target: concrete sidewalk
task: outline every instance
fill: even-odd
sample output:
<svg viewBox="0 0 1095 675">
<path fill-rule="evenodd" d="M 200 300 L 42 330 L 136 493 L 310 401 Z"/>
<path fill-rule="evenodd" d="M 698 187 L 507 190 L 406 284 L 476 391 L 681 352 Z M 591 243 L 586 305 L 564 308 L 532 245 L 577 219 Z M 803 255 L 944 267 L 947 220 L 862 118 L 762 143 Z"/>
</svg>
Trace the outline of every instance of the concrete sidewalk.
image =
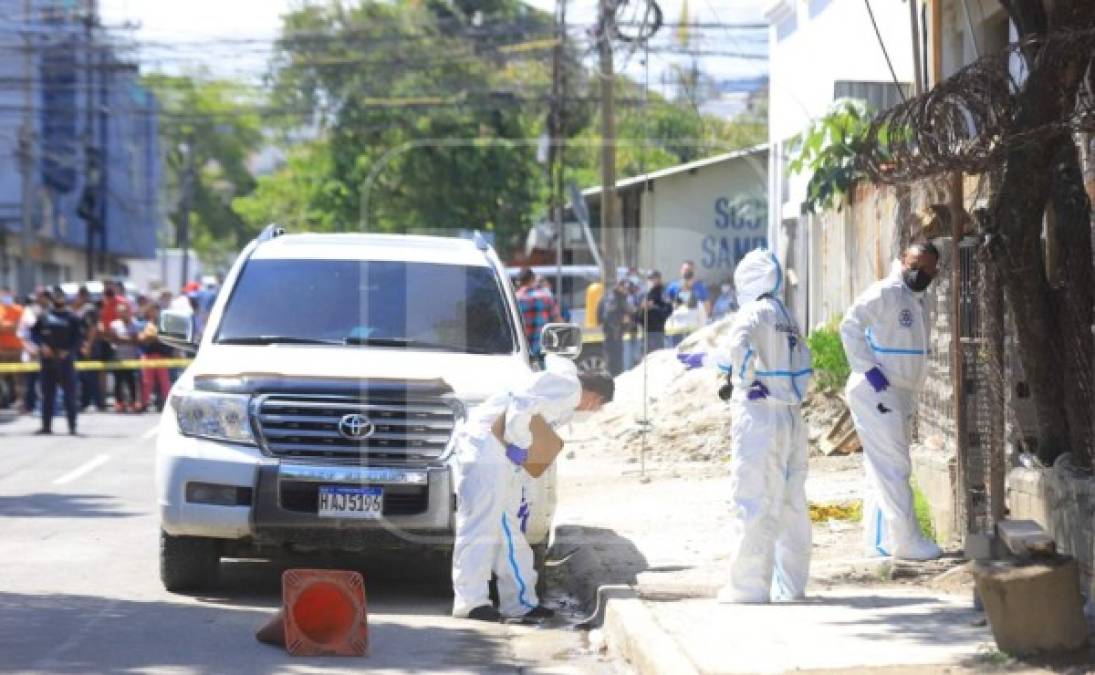
<svg viewBox="0 0 1095 675">
<path fill-rule="evenodd" d="M 707 464 L 653 464 L 643 476 L 630 458 L 606 453 L 601 442 L 570 442 L 573 451 L 559 462 L 560 507 L 555 552 L 577 596 L 595 605 L 598 588 L 611 587 L 611 598 L 601 610 L 605 646 L 644 673 L 725 673 L 800 670 L 898 669 L 919 672 L 980 670 L 997 655 L 983 615 L 972 608 L 971 594 L 950 595 L 928 588 L 904 565 L 905 580 L 891 582 L 884 566 L 858 558 L 860 535 L 858 523 L 815 524 L 815 561 L 807 602 L 777 605 L 718 605 L 714 592 L 725 583 L 728 549 L 725 539 L 729 467 Z M 857 494 L 862 475 L 857 458 L 820 459 L 812 467 L 808 493 L 814 502 L 839 501 Z M 933 575 L 947 564 L 927 567 Z"/>
<path fill-rule="evenodd" d="M 735 672 L 750 673 L 859 668 L 878 668 L 896 665 L 913 666 L 970 664 L 993 644 L 987 628 L 975 626 L 983 616 L 972 608 L 970 599 L 935 594 L 921 590 L 877 587 L 840 589 L 814 594 L 807 602 L 781 605 L 720 605 L 709 599 L 645 603 L 659 626 L 675 638 L 686 657 L 702 673 Z"/>
</svg>

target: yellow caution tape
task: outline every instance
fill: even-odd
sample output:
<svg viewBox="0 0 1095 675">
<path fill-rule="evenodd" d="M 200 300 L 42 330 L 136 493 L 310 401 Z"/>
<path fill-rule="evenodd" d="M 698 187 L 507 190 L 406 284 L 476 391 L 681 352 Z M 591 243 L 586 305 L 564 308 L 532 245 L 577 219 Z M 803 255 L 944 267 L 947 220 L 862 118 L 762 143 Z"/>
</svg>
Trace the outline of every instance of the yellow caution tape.
<svg viewBox="0 0 1095 675">
<path fill-rule="evenodd" d="M 75 365 L 77 371 L 99 371 L 122 370 L 166 368 L 182 368 L 188 366 L 193 360 L 188 358 L 163 358 L 161 359 L 126 359 L 114 361 L 77 361 Z M 25 373 L 38 372 L 41 366 L 37 361 L 28 363 L 0 363 L 0 373 Z"/>
</svg>

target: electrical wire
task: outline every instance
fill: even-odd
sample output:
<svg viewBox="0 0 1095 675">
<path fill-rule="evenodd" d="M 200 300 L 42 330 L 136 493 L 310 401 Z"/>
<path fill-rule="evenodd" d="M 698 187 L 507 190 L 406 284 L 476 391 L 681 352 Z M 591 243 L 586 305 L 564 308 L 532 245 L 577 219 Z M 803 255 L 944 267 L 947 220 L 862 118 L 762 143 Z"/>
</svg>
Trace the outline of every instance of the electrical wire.
<svg viewBox="0 0 1095 675">
<path fill-rule="evenodd" d="M 882 51 L 894 83 L 903 101 L 907 103 L 907 98 L 901 83 L 898 78 L 895 70 L 889 55 L 872 9 L 870 4 L 870 0 L 864 0 L 864 2 L 880 47 Z"/>
</svg>

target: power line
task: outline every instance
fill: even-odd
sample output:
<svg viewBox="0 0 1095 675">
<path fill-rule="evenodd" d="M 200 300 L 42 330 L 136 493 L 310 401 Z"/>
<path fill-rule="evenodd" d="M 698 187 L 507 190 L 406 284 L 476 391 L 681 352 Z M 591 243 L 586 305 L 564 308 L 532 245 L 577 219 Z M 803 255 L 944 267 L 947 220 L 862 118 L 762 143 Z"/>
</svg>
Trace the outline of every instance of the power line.
<svg viewBox="0 0 1095 675">
<path fill-rule="evenodd" d="M 376 98 L 354 106 L 360 109 L 382 110 L 387 109 L 479 108 L 492 109 L 535 103 L 549 103 L 550 93 L 537 96 L 506 95 L 495 92 L 479 92 L 479 94 L 493 95 L 493 100 L 428 100 L 425 96 L 416 101 L 405 97 L 389 99 Z M 193 120 L 208 119 L 229 119 L 242 116 L 259 115 L 265 117 L 292 116 L 309 116 L 326 112 L 321 108 L 301 108 L 270 106 L 249 106 L 231 110 L 212 112 L 174 112 L 148 109 L 146 114 L 155 114 L 161 119 Z M 43 112 L 42 106 L 23 106 L 12 104 L 0 104 L 0 113 Z M 599 97 L 567 95 L 569 101 L 588 103 L 599 101 Z M 628 105 L 641 105 L 642 98 L 621 98 L 616 101 Z M 338 109 L 325 111 L 337 115 Z M 72 107 L 71 111 L 78 111 L 77 107 Z"/>
<path fill-rule="evenodd" d="M 908 102 L 902 86 L 897 76 L 880 31 L 872 9 L 870 4 L 870 0 L 864 0 L 865 5 L 867 10 L 879 44 L 884 56 L 896 88 L 901 96 L 903 102 Z"/>
</svg>

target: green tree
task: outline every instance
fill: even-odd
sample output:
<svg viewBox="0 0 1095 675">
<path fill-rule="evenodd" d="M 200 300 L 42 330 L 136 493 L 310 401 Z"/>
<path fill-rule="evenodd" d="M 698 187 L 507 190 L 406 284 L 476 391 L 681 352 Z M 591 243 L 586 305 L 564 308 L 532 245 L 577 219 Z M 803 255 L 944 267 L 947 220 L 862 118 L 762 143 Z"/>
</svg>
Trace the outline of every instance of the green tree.
<svg viewBox="0 0 1095 675">
<path fill-rule="evenodd" d="M 513 69 L 522 52 L 505 51 L 516 42 L 551 35 L 549 18 L 516 2 L 464 3 L 440 6 L 404 1 L 387 3 L 368 1 L 353 5 L 306 6 L 285 16 L 272 74 L 274 107 L 306 110 L 319 122 L 320 136 L 305 150 L 296 150 L 278 174 L 260 182 L 260 193 L 236 202 L 249 221 L 270 215 L 270 205 L 257 203 L 268 195 L 288 210 L 279 220 L 294 219 L 315 228 L 401 232 L 478 229 L 495 232 L 503 249 L 522 238 L 544 190 L 543 168 L 536 163 L 534 138 L 544 123 L 529 105 L 549 82 L 542 68 Z M 469 12 L 486 15 L 478 28 L 464 16 Z M 298 175 L 318 170 L 322 177 Z"/>
<path fill-rule="evenodd" d="M 233 209 L 244 221 L 256 225 L 275 222 L 296 231 L 302 230 L 328 232 L 342 230 L 337 214 L 347 208 L 348 193 L 344 184 L 332 177 L 333 162 L 329 143 L 323 140 L 299 144 L 290 149 L 286 162 L 278 171 L 258 178 L 256 187 L 251 193 L 233 200 Z"/>
<path fill-rule="evenodd" d="M 850 198 L 853 185 L 867 176 L 856 162 L 870 126 L 870 112 L 863 102 L 852 99 L 842 99 L 835 102 L 828 113 L 815 122 L 799 141 L 799 151 L 788 167 L 792 173 L 810 172 L 805 206 L 811 213 L 835 208 L 839 211 Z"/>
<path fill-rule="evenodd" d="M 257 230 L 242 219 L 232 206 L 233 199 L 254 189 L 255 183 L 248 166 L 248 159 L 263 142 L 262 122 L 256 109 L 258 94 L 252 89 L 234 81 L 209 79 L 202 72 L 191 76 L 151 74 L 143 78 L 144 84 L 155 92 L 162 107 L 160 126 L 161 143 L 165 150 L 167 169 L 168 218 L 177 229 L 181 220 L 182 186 L 188 167 L 192 162 L 194 177 L 191 187 L 191 211 L 190 222 L 191 244 L 203 259 L 209 259 L 217 251 L 240 248 Z"/>
<path fill-rule="evenodd" d="M 617 173 L 620 178 L 638 175 L 714 155 L 761 144 L 766 140 L 767 128 L 763 120 L 748 115 L 731 121 L 698 112 L 686 102 L 670 101 L 652 92 L 645 103 L 621 106 L 617 115 Z M 600 183 L 600 123 L 596 112 L 587 127 L 576 136 L 574 151 L 568 151 L 568 168 L 581 185 L 595 185 Z M 638 85 L 620 77 L 616 89 L 618 98 L 633 101 L 642 96 Z"/>
<path fill-rule="evenodd" d="M 408 232 L 471 229 L 493 231 L 502 255 L 523 242 L 531 222 L 544 212 L 547 200 L 546 167 L 536 161 L 536 141 L 545 133 L 551 92 L 550 51 L 554 32 L 550 17 L 515 0 L 394 1 L 364 0 L 357 3 L 311 4 L 285 15 L 271 70 L 271 108 L 302 113 L 273 120 L 286 135 L 304 123 L 318 131 L 312 140 L 294 145 L 285 164 L 273 175 L 261 178 L 255 192 L 236 199 L 233 206 L 252 228 L 273 220 L 314 229 Z M 698 114 L 693 108 L 652 95 L 646 105 L 619 105 L 618 137 L 627 143 L 620 148 L 619 175 L 623 177 L 762 142 L 766 132 L 762 121 L 731 122 Z M 563 46 L 568 94 L 562 108 L 563 133 L 571 142 L 566 156 L 569 175 L 583 185 L 599 184 L 599 123 L 596 117 L 596 78 L 582 65 L 582 48 L 569 41 Z M 636 101 L 642 96 L 638 85 L 621 76 L 617 90 L 620 100 Z"/>
</svg>

